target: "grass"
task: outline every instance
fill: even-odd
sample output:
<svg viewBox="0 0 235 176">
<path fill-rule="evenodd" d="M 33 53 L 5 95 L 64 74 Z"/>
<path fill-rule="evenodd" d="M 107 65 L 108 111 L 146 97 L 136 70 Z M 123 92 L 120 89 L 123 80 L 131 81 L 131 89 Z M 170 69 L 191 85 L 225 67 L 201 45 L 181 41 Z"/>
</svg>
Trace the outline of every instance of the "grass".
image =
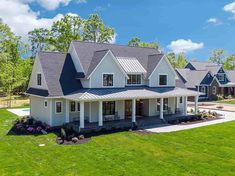
<svg viewBox="0 0 235 176">
<path fill-rule="evenodd" d="M 186 176 L 195 175 L 225 175 L 227 176 L 235 174 L 235 122 L 227 123 L 184 131 L 164 134 L 139 134 L 132 132 L 124 132 L 93 137 L 91 141 L 85 144 L 73 146 L 56 145 L 54 134 L 35 136 L 14 136 L 6 135 L 11 127 L 12 120 L 18 117 L 10 113 L 5 109 L 0 109 L 0 176 L 9 175 L 70 175 L 68 176 L 77 175 L 124 175 L 161 175 L 165 176 L 182 175 Z M 45 144 L 45 147 L 39 147 L 39 144 Z"/>
<path fill-rule="evenodd" d="M 229 104 L 235 104 L 235 99 L 230 99 L 228 100 L 223 100 L 217 101 L 218 103 Z"/>
</svg>

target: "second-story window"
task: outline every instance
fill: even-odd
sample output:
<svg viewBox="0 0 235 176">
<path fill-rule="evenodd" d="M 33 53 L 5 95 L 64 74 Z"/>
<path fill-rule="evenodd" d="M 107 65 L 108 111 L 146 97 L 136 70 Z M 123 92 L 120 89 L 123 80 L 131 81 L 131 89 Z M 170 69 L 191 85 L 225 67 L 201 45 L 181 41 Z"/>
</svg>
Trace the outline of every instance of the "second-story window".
<svg viewBox="0 0 235 176">
<path fill-rule="evenodd" d="M 141 84 L 141 75 L 128 75 L 129 79 L 127 80 L 127 84 L 130 85 L 137 85 Z"/>
<path fill-rule="evenodd" d="M 167 85 L 167 75 L 159 75 L 159 84 L 160 86 Z"/>
<path fill-rule="evenodd" d="M 40 86 L 42 85 L 42 78 L 41 73 L 38 73 L 37 76 L 37 85 Z"/>
<path fill-rule="evenodd" d="M 224 76 L 225 78 L 224 74 L 218 74 L 218 80 L 220 81 L 224 81 Z"/>
<path fill-rule="evenodd" d="M 103 74 L 103 86 L 107 86 L 105 87 L 109 86 L 113 86 L 113 74 Z"/>
</svg>

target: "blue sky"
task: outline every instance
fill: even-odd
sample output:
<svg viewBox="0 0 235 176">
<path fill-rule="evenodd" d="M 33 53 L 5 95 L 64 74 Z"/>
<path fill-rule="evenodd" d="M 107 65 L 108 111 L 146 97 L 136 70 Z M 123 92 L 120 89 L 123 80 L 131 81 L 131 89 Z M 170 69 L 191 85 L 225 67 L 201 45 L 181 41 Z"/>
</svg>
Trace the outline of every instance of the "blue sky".
<svg viewBox="0 0 235 176">
<path fill-rule="evenodd" d="M 48 26 L 61 15 L 69 13 L 77 14 L 86 19 L 90 13 L 98 12 L 107 25 L 114 27 L 117 35 L 115 41 L 118 44 L 126 44 L 131 37 L 138 36 L 142 40 L 147 42 L 154 41 L 159 41 L 161 46 L 165 52 L 172 50 L 176 52 L 184 51 L 189 59 L 206 60 L 209 56 L 212 49 L 217 48 L 224 48 L 230 54 L 235 53 L 235 1 L 231 0 L 169 0 L 147 0 L 143 1 L 137 0 L 60 0 L 56 1 L 52 0 L 12 0 L 10 4 L 8 0 L 2 0 L 0 7 L 0 17 L 8 24 L 13 27 L 13 31 L 20 35 L 24 36 L 28 30 L 34 27 Z M 21 7 L 17 12 L 10 12 L 3 9 L 4 1 L 6 6 L 12 6 Z M 21 15 L 23 20 L 19 22 Z M 19 17 L 18 21 L 14 18 Z"/>
</svg>

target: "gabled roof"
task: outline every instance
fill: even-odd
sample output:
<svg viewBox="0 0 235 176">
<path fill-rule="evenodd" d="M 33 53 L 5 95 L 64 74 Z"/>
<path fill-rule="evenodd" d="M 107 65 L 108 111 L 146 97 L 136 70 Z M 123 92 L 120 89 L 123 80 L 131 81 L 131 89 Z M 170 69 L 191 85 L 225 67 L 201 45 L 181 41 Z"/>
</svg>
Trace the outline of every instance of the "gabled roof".
<svg viewBox="0 0 235 176">
<path fill-rule="evenodd" d="M 188 62 L 197 70 L 206 70 L 209 65 L 209 67 L 212 66 L 220 66 L 221 68 L 221 66 L 215 63 L 209 62 L 204 62 L 200 61 L 202 62 L 196 61 L 190 61 L 192 62 Z"/>
<path fill-rule="evenodd" d="M 92 71 L 96 66 L 97 62 L 102 60 L 100 59 L 103 54 L 104 56 L 105 51 L 110 50 L 116 58 L 119 57 L 136 58 L 138 61 L 147 72 L 151 74 L 148 69 L 153 70 L 149 65 L 149 61 L 151 61 L 153 65 L 157 65 L 156 64 L 154 59 L 149 60 L 149 55 L 157 55 L 161 53 L 156 49 L 143 47 L 135 47 L 122 45 L 118 45 L 102 43 L 86 42 L 76 41 L 72 41 L 72 43 L 71 43 L 75 49 L 76 52 L 83 68 L 85 75 L 87 75 L 92 72 Z M 98 61 L 94 61 L 96 57 Z M 99 54 L 95 52 L 100 51 Z"/>
<path fill-rule="evenodd" d="M 43 72 L 46 82 L 48 89 L 48 96 L 62 96 L 68 94 L 77 90 L 81 89 L 82 87 L 80 80 L 77 80 L 76 77 L 77 73 L 71 57 L 70 54 L 63 53 L 57 52 L 39 52 L 38 55 L 39 60 L 41 64 Z M 27 92 L 38 92 L 40 91 L 30 88 L 29 88 Z M 44 91 L 42 96 L 46 96 L 45 92 Z"/>
<path fill-rule="evenodd" d="M 156 54 L 150 55 L 148 57 L 147 74 L 146 77 L 148 78 L 154 70 L 159 63 L 162 58 L 163 58 L 164 54 L 160 53 Z"/>
<path fill-rule="evenodd" d="M 185 86 L 188 88 L 195 88 L 195 86 L 200 85 L 200 84 L 206 76 L 208 73 L 208 71 L 204 70 L 198 70 L 182 69 L 176 69 L 177 73 L 181 75 L 180 76 L 185 80 Z"/>
<path fill-rule="evenodd" d="M 136 58 L 128 57 L 117 57 L 117 60 L 122 67 L 125 71 L 126 73 L 131 74 L 142 74 L 140 73 L 145 74 L 147 72 Z"/>
<path fill-rule="evenodd" d="M 213 66 L 206 66 L 206 70 L 210 71 L 213 76 L 217 74 L 221 67 L 220 65 L 217 65 Z"/>
</svg>

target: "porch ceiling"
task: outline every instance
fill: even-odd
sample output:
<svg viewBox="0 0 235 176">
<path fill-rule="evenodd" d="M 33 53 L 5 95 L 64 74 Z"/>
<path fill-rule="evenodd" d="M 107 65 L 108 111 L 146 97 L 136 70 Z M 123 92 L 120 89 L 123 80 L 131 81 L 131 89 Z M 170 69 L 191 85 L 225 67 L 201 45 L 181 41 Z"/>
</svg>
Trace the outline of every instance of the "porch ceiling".
<svg viewBox="0 0 235 176">
<path fill-rule="evenodd" d="M 138 99 L 143 99 L 160 98 L 169 97 L 190 96 L 197 96 L 202 95 L 202 93 L 186 89 L 180 88 L 162 88 L 137 87 L 133 88 L 118 88 L 88 89 L 82 91 L 84 92 L 79 92 L 64 96 L 65 99 L 68 99 L 78 101 L 88 101 L 107 100 L 113 100 Z"/>
</svg>

